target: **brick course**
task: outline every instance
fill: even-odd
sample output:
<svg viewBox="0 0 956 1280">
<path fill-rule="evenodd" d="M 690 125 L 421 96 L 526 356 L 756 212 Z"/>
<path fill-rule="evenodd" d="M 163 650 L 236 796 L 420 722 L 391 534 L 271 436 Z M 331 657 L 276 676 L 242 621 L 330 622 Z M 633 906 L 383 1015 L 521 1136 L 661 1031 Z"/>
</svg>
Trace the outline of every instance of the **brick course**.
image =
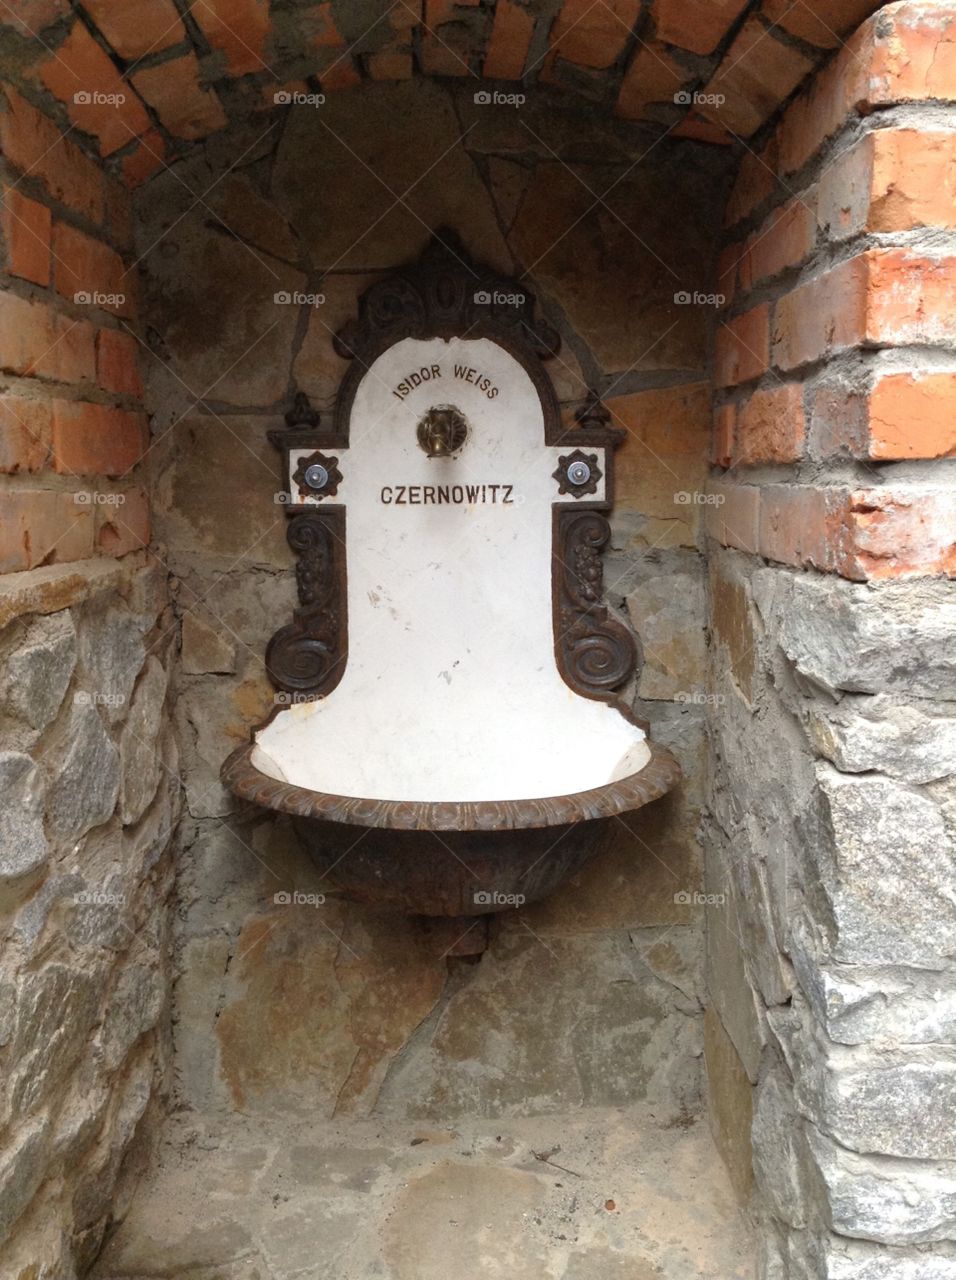
<svg viewBox="0 0 956 1280">
<path fill-rule="evenodd" d="M 95 135 L 103 155 L 110 155 L 149 127 L 149 120 L 142 103 L 122 77 L 109 57 L 81 23 L 77 22 L 72 27 L 67 38 L 40 66 L 40 78 L 44 86 L 65 105 L 69 120 L 79 128 Z"/>
<path fill-rule="evenodd" d="M 227 121 L 221 105 L 213 90 L 203 87 L 200 82 L 199 67 L 195 56 L 191 55 L 135 72 L 131 78 L 137 89 L 157 113 L 163 125 L 174 137 L 188 140 L 202 137 L 224 126 Z"/>
<path fill-rule="evenodd" d="M 129 317 L 135 313 L 134 285 L 136 276 L 128 272 L 122 258 L 105 243 L 78 230 L 68 224 L 58 222 L 54 224 L 53 244 L 55 289 L 62 297 L 79 305 L 97 305 L 116 314 Z"/>
<path fill-rule="evenodd" d="M 190 11 L 212 47 L 224 54 L 229 72 L 235 76 L 266 70 L 266 43 L 270 28 L 269 7 L 268 0 L 197 0 Z"/>
<path fill-rule="evenodd" d="M 125 60 L 135 61 L 151 53 L 157 53 L 185 39 L 185 29 L 171 0 L 152 0 L 146 5 L 117 4 L 115 0 L 85 0 L 85 8 L 112 48 Z"/>
<path fill-rule="evenodd" d="M 62 133 L 58 125 L 38 110 L 9 85 L 0 89 L 0 150 L 5 158 L 22 173 L 27 173 L 44 184 L 49 194 L 94 223 L 103 224 L 106 206 L 104 175 L 93 159 Z"/>
<path fill-rule="evenodd" d="M 956 372 L 927 363 L 927 346 L 949 354 L 956 343 L 956 260 L 931 232 L 953 227 L 955 134 L 931 115 L 922 129 L 915 115 L 889 128 L 872 128 L 824 166 L 817 180 L 795 193 L 773 179 L 802 168 L 845 121 L 878 105 L 954 97 L 956 70 L 946 32 L 956 33 L 955 14 L 913 3 L 890 6 L 853 36 L 847 47 L 784 114 L 761 158 L 744 158 L 729 204 L 730 240 L 719 257 L 719 287 L 732 301 L 733 312 L 716 333 L 715 382 L 727 391 L 714 412 L 711 460 L 725 470 L 767 465 L 793 466 L 807 454 L 816 461 L 918 462 L 953 456 L 956 451 Z M 807 567 L 860 580 L 954 573 L 954 502 L 945 490 L 928 483 L 855 489 L 822 475 L 814 482 L 721 487 L 724 503 L 707 520 L 711 537 L 779 563 Z M 909 235 L 906 245 L 870 245 L 853 254 L 853 239 L 867 235 Z M 776 203 L 746 239 L 732 228 L 769 201 Z M 752 290 L 762 301 L 747 306 Z M 798 21 L 817 21 L 808 10 Z"/>
<path fill-rule="evenodd" d="M 58 473 L 82 476 L 122 476 L 137 464 L 146 446 L 147 433 L 144 415 L 99 404 L 58 400 L 53 404 L 53 466 Z"/>
<path fill-rule="evenodd" d="M 27 399 L 13 395 L 2 395 L 0 399 L 0 472 L 7 474 L 41 471 L 49 461 L 52 438 L 52 412 L 50 401 Z"/>
<path fill-rule="evenodd" d="M 6 254 L 6 265 L 11 274 L 43 286 L 50 283 L 51 243 L 51 212 L 46 206 L 29 198 L 15 188 L 4 187 L 0 217 Z"/>
</svg>

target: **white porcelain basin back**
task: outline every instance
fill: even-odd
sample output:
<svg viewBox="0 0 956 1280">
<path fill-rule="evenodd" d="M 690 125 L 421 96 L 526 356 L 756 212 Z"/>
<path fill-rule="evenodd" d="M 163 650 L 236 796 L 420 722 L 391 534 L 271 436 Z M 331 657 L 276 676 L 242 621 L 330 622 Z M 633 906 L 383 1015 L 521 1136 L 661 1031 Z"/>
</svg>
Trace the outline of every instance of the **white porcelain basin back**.
<svg viewBox="0 0 956 1280">
<path fill-rule="evenodd" d="M 335 498 L 347 511 L 348 661 L 343 679 L 325 699 L 290 707 L 258 734 L 255 762 L 265 773 L 314 790 L 379 799 L 426 801 L 523 799 L 567 794 L 596 786 L 638 770 L 650 757 L 642 733 L 612 706 L 574 693 L 559 674 L 554 655 L 552 596 L 552 503 L 576 501 L 570 494 L 560 498 L 553 473 L 568 448 L 545 445 L 543 408 L 529 374 L 513 356 L 490 339 L 402 340 L 379 357 L 361 380 L 353 404 L 348 449 L 334 449 L 343 478 Z M 416 426 L 429 407 L 455 405 L 468 421 L 468 439 L 452 458 L 429 458 L 417 442 Z"/>
</svg>

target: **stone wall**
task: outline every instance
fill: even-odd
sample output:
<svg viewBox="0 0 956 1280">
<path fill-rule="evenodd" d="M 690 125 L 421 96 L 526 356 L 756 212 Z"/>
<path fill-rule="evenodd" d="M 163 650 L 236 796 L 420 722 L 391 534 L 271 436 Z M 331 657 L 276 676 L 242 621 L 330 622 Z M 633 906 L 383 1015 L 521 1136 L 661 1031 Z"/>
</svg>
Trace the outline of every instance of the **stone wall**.
<svg viewBox="0 0 956 1280">
<path fill-rule="evenodd" d="M 0 317 L 0 918 L 0 1246 L 4 1276 L 71 1275 L 96 1255 L 114 1202 L 121 1168 L 152 1098 L 165 1080 L 168 1037 L 168 897 L 171 880 L 170 845 L 179 796 L 175 747 L 164 708 L 170 640 L 165 571 L 147 558 L 148 518 L 142 457 L 147 439 L 134 337 L 135 289 L 126 275 L 131 231 L 130 199 L 90 156 L 8 85 L 0 96 L 3 200 Z"/>
<path fill-rule="evenodd" d="M 705 1056 L 712 1126 L 739 1195 L 762 1217 L 764 1280 L 933 1280 L 954 1276 L 952 882 L 956 716 L 952 652 L 954 320 L 952 4 L 911 1 L 882 7 L 768 128 L 762 125 L 874 0 L 696 6 L 689 0 L 583 8 L 431 4 L 423 26 L 384 24 L 368 45 L 338 30 L 327 5 L 278 6 L 274 25 L 257 0 L 230 7 L 237 44 L 214 1 L 150 34 L 90 0 L 81 22 L 64 0 L 36 0 L 27 15 L 47 37 L 37 58 L 23 11 L 0 34 L 16 83 L 0 100 L 3 201 L 0 294 L 0 770 L 11 801 L 1 819 L 0 1236 L 14 1274 L 81 1265 L 95 1253 L 142 1115 L 166 1080 L 171 836 L 177 817 L 177 740 L 184 760 L 189 815 L 181 833 L 175 1012 L 177 1098 L 189 1108 L 455 1116 L 646 1100 L 667 1120 L 696 1114 Z M 636 627 L 643 661 L 630 698 L 686 768 L 682 790 L 619 826 L 602 858 L 553 899 L 502 921 L 480 966 L 446 965 L 441 942 L 403 920 L 351 907 L 314 878 L 285 822 L 238 808 L 217 781 L 221 759 L 273 706 L 261 655 L 295 597 L 275 458 L 264 437 L 301 389 L 327 410 L 345 368 L 330 340 L 368 283 L 416 254 L 438 224 L 454 225 L 474 255 L 528 279 L 565 343 L 550 372 L 568 414 L 593 386 L 625 430 L 607 578 L 613 606 Z M 142 191 L 136 236 L 148 268 L 150 448 L 141 404 L 130 201 L 111 173 L 138 185 L 166 158 L 183 157 Z M 542 81 L 521 94 L 474 92 L 476 70 Z M 714 267 L 727 170 L 731 137 L 746 139 Z M 144 453 L 149 453 L 161 540 L 150 560 Z M 574 108 L 575 98 L 648 122 L 648 130 Z M 706 477 L 712 371 L 717 390 L 712 483 Z M 85 75 L 116 109 L 75 95 Z"/>
<path fill-rule="evenodd" d="M 179 1097 L 196 1108 L 387 1110 L 423 1116 L 534 1111 L 576 1104 L 649 1099 L 671 1118 L 698 1111 L 702 1049 L 700 855 L 696 832 L 704 794 L 704 580 L 698 540 L 710 413 L 706 358 L 715 307 L 677 296 L 710 292 L 716 248 L 710 237 L 724 196 L 725 155 L 693 143 L 659 143 L 652 161 L 633 165 L 647 143 L 635 127 L 582 119 L 545 92 L 519 108 L 476 102 L 474 92 L 416 82 L 284 109 L 220 137 L 144 190 L 138 210 L 151 324 L 158 335 L 150 380 L 158 531 L 168 550 L 183 644 L 174 684 L 189 811 L 182 847 L 176 1029 Z M 676 795 L 618 825 L 611 850 L 554 899 L 505 922 L 481 964 L 449 971 L 442 942 L 423 937 L 411 922 L 348 906 L 316 881 L 284 822 L 240 808 L 217 780 L 221 761 L 274 706 L 262 658 L 269 635 L 290 615 L 295 593 L 276 454 L 265 438 L 301 389 L 326 410 L 347 367 L 330 343 L 370 282 L 419 254 L 434 226 L 454 226 L 470 252 L 509 274 L 528 267 L 539 301 L 565 341 L 549 370 L 569 414 L 595 386 L 628 436 L 618 456 L 618 505 L 606 574 L 612 601 L 637 627 L 644 658 L 634 704 L 681 759 L 688 779 Z M 293 890 L 328 896 L 322 907 L 277 904 L 275 894 Z M 675 221 L 674 205 L 695 214 Z"/>
<path fill-rule="evenodd" d="M 952 896 L 956 757 L 954 546 L 953 470 L 956 357 L 952 299 L 954 211 L 947 190 L 955 156 L 952 4 L 889 4 L 857 34 L 743 163 L 729 204 L 721 288 L 731 299 L 717 340 L 716 505 L 710 511 L 714 793 L 708 833 L 708 886 L 728 903 L 708 916 L 709 1072 L 715 1133 L 745 1195 L 753 1183 L 764 1230 L 762 1278 L 925 1279 L 956 1275 L 953 1018 L 956 917 Z"/>
</svg>

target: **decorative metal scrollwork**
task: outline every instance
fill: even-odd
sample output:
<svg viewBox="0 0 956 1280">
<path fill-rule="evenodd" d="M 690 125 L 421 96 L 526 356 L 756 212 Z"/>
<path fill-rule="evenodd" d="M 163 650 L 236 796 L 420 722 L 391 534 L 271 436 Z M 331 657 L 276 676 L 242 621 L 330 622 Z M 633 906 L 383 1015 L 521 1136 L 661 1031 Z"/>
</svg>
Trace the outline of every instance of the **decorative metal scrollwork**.
<svg viewBox="0 0 956 1280">
<path fill-rule="evenodd" d="M 302 512 L 291 519 L 287 532 L 288 542 L 297 555 L 296 574 L 300 607 L 295 610 L 292 623 L 276 632 L 267 647 L 266 666 L 271 680 L 277 688 L 293 694 L 326 695 L 338 683 L 344 672 L 347 653 L 347 632 L 344 547 L 345 513 L 340 511 Z"/>
<path fill-rule="evenodd" d="M 399 273 L 370 287 L 361 298 L 358 318 L 347 323 L 333 338 L 336 353 L 347 359 L 357 358 L 363 363 L 391 340 L 409 338 L 506 336 L 541 359 L 550 358 L 560 350 L 560 336 L 549 324 L 535 317 L 535 299 L 524 283 L 505 278 L 490 267 L 472 260 L 453 230 L 440 228 L 417 262 L 402 269 Z"/>
<path fill-rule="evenodd" d="M 626 682 L 634 672 L 637 662 L 637 647 L 631 631 L 611 616 L 603 598 L 603 567 L 600 553 L 611 535 L 607 518 L 595 511 L 569 512 L 558 512 L 554 575 L 557 592 L 555 651 L 559 670 L 571 687 L 588 696 L 603 698 Z"/>
</svg>

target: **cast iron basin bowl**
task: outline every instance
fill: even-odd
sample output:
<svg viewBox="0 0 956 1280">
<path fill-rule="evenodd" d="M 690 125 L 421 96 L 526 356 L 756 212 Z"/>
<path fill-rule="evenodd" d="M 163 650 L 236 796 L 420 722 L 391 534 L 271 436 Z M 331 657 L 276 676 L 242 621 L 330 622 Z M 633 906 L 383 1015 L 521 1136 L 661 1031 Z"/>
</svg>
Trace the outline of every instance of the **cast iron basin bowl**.
<svg viewBox="0 0 956 1280">
<path fill-rule="evenodd" d="M 320 872 L 353 900 L 418 915 L 437 917 L 476 917 L 542 899 L 578 870 L 597 849 L 615 815 L 638 809 L 669 791 L 681 777 L 679 765 L 667 750 L 649 741 L 650 759 L 638 772 L 591 789 L 567 795 L 535 799 L 468 802 L 424 802 L 376 800 L 323 793 L 274 779 L 253 764 L 254 743 L 235 750 L 222 765 L 221 780 L 238 796 L 267 809 L 290 814 L 298 834 Z"/>
</svg>

